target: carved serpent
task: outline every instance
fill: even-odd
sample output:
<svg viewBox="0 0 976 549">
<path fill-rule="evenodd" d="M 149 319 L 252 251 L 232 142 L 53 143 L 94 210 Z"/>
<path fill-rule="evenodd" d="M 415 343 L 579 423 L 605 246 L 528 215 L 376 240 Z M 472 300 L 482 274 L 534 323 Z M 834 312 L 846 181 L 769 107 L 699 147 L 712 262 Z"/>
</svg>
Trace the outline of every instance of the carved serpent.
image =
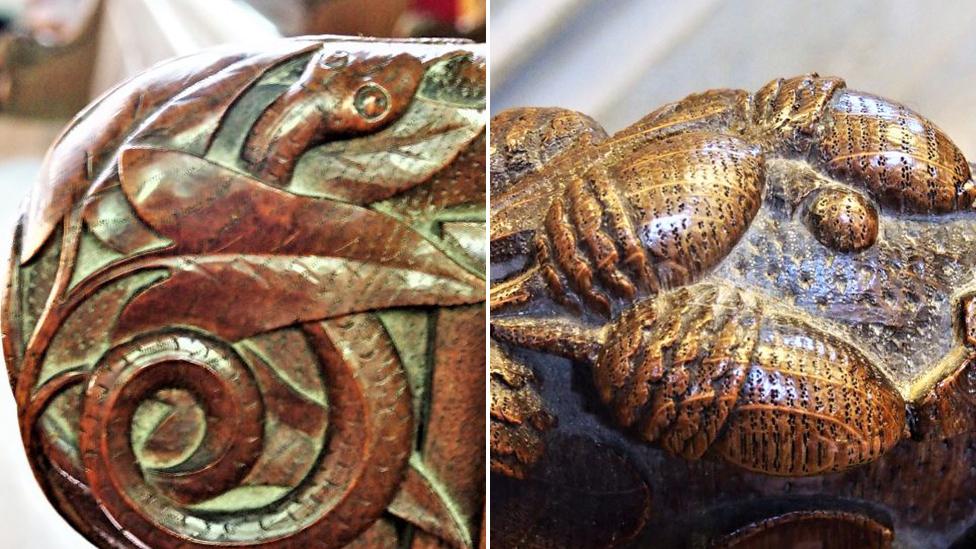
<svg viewBox="0 0 976 549">
<path fill-rule="evenodd" d="M 444 174 L 461 173 L 483 148 L 484 62 L 475 45 L 448 41 L 377 42 L 327 38 L 290 39 L 257 51 L 214 50 L 158 66 L 113 90 L 76 118 L 48 154 L 44 177 L 28 201 L 17 229 L 3 304 L 3 348 L 20 410 L 20 425 L 33 468 L 59 510 L 94 543 L 106 546 L 394 547 L 399 543 L 394 519 L 417 528 L 416 544 L 425 536 L 459 547 L 472 547 L 478 518 L 450 500 L 436 462 L 425 462 L 417 429 L 418 411 L 402 354 L 407 352 L 383 310 L 402 307 L 476 304 L 484 300 L 484 285 L 477 269 L 477 250 L 445 237 L 460 225 L 483 222 L 483 197 L 461 178 L 450 201 L 442 195 Z M 337 202 L 328 190 L 336 188 L 356 200 Z"/>
<path fill-rule="evenodd" d="M 835 471 L 877 459 L 909 433 L 905 404 L 920 418 L 917 436 L 943 436 L 969 429 L 965 406 L 946 410 L 959 388 L 972 356 L 962 339 L 931 331 L 931 325 L 972 326 L 972 316 L 939 311 L 958 310 L 972 277 L 968 258 L 956 269 L 953 257 L 968 257 L 966 233 L 976 193 L 968 162 L 939 128 L 901 104 L 847 89 L 841 79 L 809 75 L 772 81 L 753 95 L 741 90 L 713 90 L 669 104 L 609 138 L 586 116 L 556 109 L 521 109 L 500 114 L 493 122 L 492 252 L 494 281 L 491 293 L 493 338 L 510 346 L 539 349 L 592 365 L 594 385 L 616 423 L 676 455 L 692 459 L 713 455 L 759 473 L 799 476 Z M 941 293 L 926 320 L 900 319 L 895 290 L 914 291 Z M 534 441 L 540 436 L 528 423 L 508 418 L 509 396 L 493 402 L 493 440 L 514 427 Z M 514 451 L 495 445 L 495 471 L 522 477 L 541 451 L 513 466 Z M 929 364 L 913 346 L 923 331 L 947 352 Z M 863 291 L 851 273 L 875 273 L 886 280 Z M 952 252 L 938 247 L 952 230 Z M 828 306 L 850 311 L 831 317 Z"/>
</svg>

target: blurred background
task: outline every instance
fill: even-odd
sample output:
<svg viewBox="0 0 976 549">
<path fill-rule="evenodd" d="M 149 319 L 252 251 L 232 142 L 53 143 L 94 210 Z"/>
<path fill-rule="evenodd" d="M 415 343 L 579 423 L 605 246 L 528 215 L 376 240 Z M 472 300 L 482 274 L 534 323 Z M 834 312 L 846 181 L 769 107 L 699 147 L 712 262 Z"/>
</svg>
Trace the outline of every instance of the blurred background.
<svg viewBox="0 0 976 549">
<path fill-rule="evenodd" d="M 903 102 L 940 125 L 972 161 L 976 157 L 976 3 L 971 0 L 825 0 L 814 2 L 750 0 L 534 0 L 493 0 L 491 4 L 491 112 L 515 106 L 561 106 L 590 114 L 610 132 L 619 130 L 665 103 L 711 88 L 738 88 L 754 91 L 770 80 L 813 71 L 845 78 L 849 86 Z"/>
<path fill-rule="evenodd" d="M 187 54 L 209 46 L 261 42 L 283 36 L 310 34 L 346 34 L 387 37 L 458 36 L 484 41 L 486 0 L 0 0 L 0 265 L 6 265 L 14 223 L 21 201 L 34 181 L 46 151 L 68 120 L 104 91 L 164 59 Z M 37 486 L 22 449 L 12 393 L 5 381 L 0 386 L 0 549 L 68 549 L 92 547 L 56 513 Z"/>
</svg>

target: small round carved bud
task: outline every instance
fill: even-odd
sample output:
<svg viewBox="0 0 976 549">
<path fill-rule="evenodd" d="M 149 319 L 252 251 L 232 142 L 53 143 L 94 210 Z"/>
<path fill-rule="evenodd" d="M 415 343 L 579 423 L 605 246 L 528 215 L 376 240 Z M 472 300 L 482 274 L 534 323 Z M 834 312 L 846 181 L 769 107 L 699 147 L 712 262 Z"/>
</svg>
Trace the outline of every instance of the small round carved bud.
<svg viewBox="0 0 976 549">
<path fill-rule="evenodd" d="M 367 83 L 357 90 L 354 101 L 358 113 L 364 118 L 368 120 L 375 120 L 383 116 L 389 111 L 390 105 L 390 98 L 388 93 L 381 87 L 373 83 Z"/>
<path fill-rule="evenodd" d="M 812 200 L 806 212 L 806 223 L 817 240 L 829 248 L 843 252 L 861 251 L 873 245 L 877 239 L 879 222 L 877 209 L 869 200 L 859 193 L 842 189 L 828 189 L 819 192 Z"/>
</svg>

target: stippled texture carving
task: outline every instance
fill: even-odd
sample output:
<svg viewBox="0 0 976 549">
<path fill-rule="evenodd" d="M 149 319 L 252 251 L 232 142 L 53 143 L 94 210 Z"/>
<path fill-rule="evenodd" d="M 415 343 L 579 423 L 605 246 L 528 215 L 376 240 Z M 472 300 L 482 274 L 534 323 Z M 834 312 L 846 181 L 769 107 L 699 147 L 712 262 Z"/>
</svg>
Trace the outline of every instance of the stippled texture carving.
<svg viewBox="0 0 976 549">
<path fill-rule="evenodd" d="M 217 49 L 163 64 L 117 87 L 78 116 L 51 149 L 41 180 L 28 199 L 16 231 L 3 302 L 3 344 L 26 450 L 42 487 L 59 511 L 92 542 L 103 547 L 474 547 L 482 537 L 484 500 L 484 335 L 485 61 L 479 45 L 449 41 L 383 41 L 312 37 L 281 41 L 255 50 Z"/>
<path fill-rule="evenodd" d="M 714 89 L 662 107 L 614 135 L 562 136 L 558 142 L 575 144 L 530 171 L 498 174 L 505 183 L 492 194 L 492 290 L 492 336 L 497 349 L 521 360 L 542 382 L 533 388 L 558 425 L 542 432 L 520 477 L 569 464 L 545 444 L 570 431 L 617 448 L 642 470 L 654 505 L 632 546 L 678 547 L 688 543 L 801 543 L 821 526 L 836 529 L 840 541 L 887 547 L 902 534 L 911 543 L 949 544 L 975 514 L 969 489 L 959 488 L 973 434 L 972 285 L 976 277 L 976 221 L 971 166 L 951 140 L 928 119 L 893 101 L 850 89 L 842 79 L 811 74 L 771 81 L 756 92 Z M 951 476 L 904 473 L 915 491 L 935 490 L 959 512 L 940 514 L 936 506 L 922 506 L 906 491 L 890 498 L 885 491 L 906 469 L 930 470 L 939 463 Z M 537 109 L 518 109 L 499 115 L 507 122 L 501 138 L 532 145 Z M 767 533 L 730 536 L 752 522 Z M 518 506 L 496 508 L 492 528 L 501 520 Z M 564 357 L 577 366 L 570 374 L 559 371 L 565 363 Z M 795 520 L 774 518 L 791 509 Z"/>
</svg>

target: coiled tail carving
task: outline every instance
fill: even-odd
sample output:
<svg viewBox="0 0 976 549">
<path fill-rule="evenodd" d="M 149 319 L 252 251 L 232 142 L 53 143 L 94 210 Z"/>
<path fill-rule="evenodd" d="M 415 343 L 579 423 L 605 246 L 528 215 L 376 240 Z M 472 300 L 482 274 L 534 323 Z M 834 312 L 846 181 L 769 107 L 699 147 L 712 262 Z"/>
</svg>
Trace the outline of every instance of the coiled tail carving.
<svg viewBox="0 0 976 549">
<path fill-rule="evenodd" d="M 700 283 L 668 292 L 641 303 L 604 328 L 592 329 L 550 321 L 538 322 L 521 318 L 505 318 L 493 321 L 494 337 L 524 347 L 546 350 L 592 364 L 595 388 L 617 424 L 674 455 L 694 460 L 711 454 L 749 470 L 773 475 L 806 476 L 841 470 L 874 460 L 895 445 L 905 434 L 905 404 L 897 391 L 857 348 L 749 292 L 718 284 Z"/>
<path fill-rule="evenodd" d="M 172 499 L 189 504 L 213 497 L 237 484 L 254 464 L 261 450 L 263 407 L 256 381 L 250 371 L 231 348 L 215 340 L 189 332 L 171 332 L 137 339 L 116 348 L 103 359 L 86 389 L 80 441 L 85 467 L 95 481 L 92 486 L 107 508 L 124 508 L 124 501 L 154 501 L 144 485 L 149 481 Z M 189 417 L 183 428 L 199 427 L 203 434 L 197 447 L 177 463 L 167 467 L 141 468 L 129 434 L 143 402 L 154 395 L 173 403 L 179 399 L 191 401 L 183 408 L 200 406 L 205 425 L 193 426 Z M 158 454 L 181 454 L 178 448 L 156 449 Z M 145 455 L 148 461 L 164 460 L 164 455 Z M 118 477 L 119 492 L 112 486 L 111 477 Z"/>
<path fill-rule="evenodd" d="M 327 391 L 328 410 L 307 404 L 300 410 L 282 408 L 279 395 L 263 395 L 278 408 L 267 412 L 286 415 L 267 420 L 260 389 L 269 390 L 268 379 L 256 379 L 250 370 L 262 371 L 260 353 L 245 350 L 250 366 L 234 348 L 203 335 L 185 331 L 167 332 L 139 337 L 112 350 L 98 364 L 86 391 L 79 441 L 87 480 L 107 515 L 142 542 L 155 546 L 205 547 L 217 542 L 272 546 L 340 547 L 356 538 L 385 511 L 402 481 L 410 452 L 412 424 L 409 389 L 395 350 L 379 322 L 370 315 L 355 315 L 305 326 L 306 337 L 318 354 Z M 142 411 L 147 402 L 162 400 L 175 401 L 174 392 L 181 392 L 200 413 L 169 416 L 170 423 L 179 422 L 187 445 L 191 445 L 197 430 L 202 432 L 199 442 L 168 467 L 154 467 L 149 463 L 162 459 L 134 441 L 152 411 Z M 287 456 L 263 455 L 262 449 L 280 446 L 282 433 L 275 433 L 276 441 L 266 441 L 265 420 L 313 433 L 328 429 L 329 436 L 319 458 L 285 463 Z M 269 501 L 250 511 L 239 509 L 227 517 L 215 513 L 236 500 L 216 498 L 221 494 L 243 493 L 249 485 L 251 494 L 263 494 Z M 260 489 L 262 478 L 281 477 L 281 466 L 297 468 L 296 486 L 273 498 L 274 488 Z M 194 426 L 194 419 L 205 418 L 205 426 Z M 288 413 L 305 413 L 303 418 L 287 417 Z M 167 425 L 155 428 L 155 439 Z"/>
</svg>

